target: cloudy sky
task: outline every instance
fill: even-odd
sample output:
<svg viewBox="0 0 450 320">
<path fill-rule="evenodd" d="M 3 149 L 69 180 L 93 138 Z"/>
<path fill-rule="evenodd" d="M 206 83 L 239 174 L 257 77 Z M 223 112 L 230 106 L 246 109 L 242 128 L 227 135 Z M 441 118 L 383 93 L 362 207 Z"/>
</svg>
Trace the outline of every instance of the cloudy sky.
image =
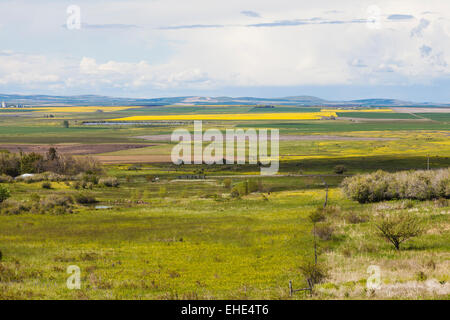
<svg viewBox="0 0 450 320">
<path fill-rule="evenodd" d="M 69 95 L 76 94 L 97 94 L 132 97 L 148 97 L 190 95 L 275 97 L 293 95 L 313 95 L 330 99 L 348 99 L 382 97 L 421 101 L 450 102 L 450 0 L 347 1 L 319 0 L 314 1 L 292 0 L 133 0 L 40 1 L 0 0 L 0 93 Z M 77 20 L 77 7 L 81 12 Z"/>
</svg>

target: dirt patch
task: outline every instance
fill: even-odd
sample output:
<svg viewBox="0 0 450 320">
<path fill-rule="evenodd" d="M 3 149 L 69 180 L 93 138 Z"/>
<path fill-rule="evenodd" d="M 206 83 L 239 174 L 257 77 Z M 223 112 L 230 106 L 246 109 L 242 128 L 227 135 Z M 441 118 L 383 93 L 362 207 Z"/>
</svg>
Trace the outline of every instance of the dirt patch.
<svg viewBox="0 0 450 320">
<path fill-rule="evenodd" d="M 59 153 L 73 155 L 83 155 L 98 154 L 118 151 L 132 149 L 148 147 L 153 146 L 148 144 L 66 144 L 44 145 L 18 145 L 0 144 L 0 150 L 7 150 L 13 153 L 17 153 L 21 152 L 28 153 L 33 152 L 43 154 L 47 152 L 50 147 L 56 148 Z"/>
<path fill-rule="evenodd" d="M 304 140 L 311 141 L 336 140 L 345 141 L 382 141 L 397 140 L 394 138 L 389 138 L 367 137 L 341 136 L 327 135 L 280 135 L 280 141 L 300 141 Z M 132 138 L 142 139 L 148 141 L 171 142 L 171 135 L 149 135 L 145 136 L 137 136 Z"/>
</svg>

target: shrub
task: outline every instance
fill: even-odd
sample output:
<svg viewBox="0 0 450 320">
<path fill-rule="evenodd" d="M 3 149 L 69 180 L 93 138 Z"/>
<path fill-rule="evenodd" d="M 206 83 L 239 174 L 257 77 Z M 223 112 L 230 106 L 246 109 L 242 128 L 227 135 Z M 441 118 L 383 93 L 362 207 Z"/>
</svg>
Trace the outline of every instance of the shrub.
<svg viewBox="0 0 450 320">
<path fill-rule="evenodd" d="M 91 182 L 83 182 L 82 184 L 84 189 L 87 189 L 92 190 L 94 188 L 94 184 Z"/>
<path fill-rule="evenodd" d="M 400 214 L 382 215 L 376 223 L 375 221 L 375 226 L 378 231 L 379 236 L 383 237 L 387 240 L 394 246 L 396 250 L 400 250 L 400 245 L 411 238 L 419 236 L 423 233 L 423 229 L 420 224 L 420 220 L 416 216 L 406 213 Z"/>
<path fill-rule="evenodd" d="M 315 264 L 314 262 L 306 261 L 299 267 L 300 271 L 302 274 L 312 286 L 316 284 L 318 284 L 324 281 L 328 276 L 328 269 L 325 264 L 319 263 Z"/>
<path fill-rule="evenodd" d="M 72 183 L 72 187 L 77 190 L 81 189 L 82 187 L 82 186 L 81 182 L 77 181 L 76 181 Z"/>
<path fill-rule="evenodd" d="M 343 191 L 348 197 L 361 203 L 376 202 L 394 199 L 407 199 L 428 200 L 440 198 L 450 198 L 450 168 L 445 169 L 424 171 L 406 171 L 394 173 L 388 173 L 381 171 L 347 178 L 342 182 L 341 187 Z"/>
<path fill-rule="evenodd" d="M 86 172 L 79 175 L 78 176 L 82 183 L 88 184 L 86 183 L 91 183 L 95 185 L 96 185 L 99 183 L 99 179 L 97 175 L 93 173 L 87 172 Z"/>
<path fill-rule="evenodd" d="M 426 281 L 427 279 L 427 275 L 422 271 L 420 271 L 416 273 L 416 277 L 417 281 Z"/>
<path fill-rule="evenodd" d="M 223 180 L 223 184 L 226 189 L 230 189 L 232 184 L 232 180 L 228 178 Z"/>
<path fill-rule="evenodd" d="M 74 203 L 73 202 L 72 198 L 68 196 L 62 195 L 49 195 L 48 197 L 41 199 L 39 203 L 40 203 L 41 207 L 47 208 L 51 208 L 57 206 L 69 206 Z"/>
<path fill-rule="evenodd" d="M 41 198 L 37 193 L 33 193 L 32 195 L 31 193 L 30 200 L 33 202 L 39 202 Z"/>
<path fill-rule="evenodd" d="M 76 195 L 75 194 L 74 200 L 75 198 L 75 202 L 76 202 L 79 204 L 85 205 L 94 204 L 98 202 L 95 197 L 89 194 L 85 193 L 80 193 Z"/>
<path fill-rule="evenodd" d="M 239 198 L 240 196 L 240 194 L 238 188 L 234 187 L 233 187 L 231 191 L 231 193 L 230 193 L 232 198 Z"/>
<path fill-rule="evenodd" d="M 13 178 L 10 176 L 2 174 L 1 176 L 0 174 L 0 183 L 9 183 L 13 182 Z"/>
<path fill-rule="evenodd" d="M 323 221 L 327 218 L 326 217 L 324 213 L 322 208 L 318 208 L 318 209 L 309 215 L 309 219 L 310 219 L 312 223 L 315 223 Z"/>
<path fill-rule="evenodd" d="M 245 181 L 237 183 L 232 189 L 231 192 L 231 196 L 235 198 L 241 197 L 247 195 L 248 193 L 248 182 L 246 181 Z"/>
<path fill-rule="evenodd" d="M 30 206 L 29 206 L 25 203 L 21 201 L 17 201 L 9 199 L 4 201 L 1 205 L 1 213 L 4 215 L 16 215 L 20 214 L 24 212 L 28 212 L 30 210 Z"/>
<path fill-rule="evenodd" d="M 332 237 L 334 230 L 334 228 L 328 223 L 318 223 L 315 227 L 315 232 L 318 237 L 322 240 L 330 240 Z"/>
<path fill-rule="evenodd" d="M 119 182 L 117 178 L 113 177 L 109 177 L 105 178 L 101 178 L 99 181 L 99 184 L 108 187 L 117 187 L 119 186 Z"/>
<path fill-rule="evenodd" d="M 263 186 L 261 182 L 262 181 L 252 179 L 248 180 L 237 183 L 232 189 L 231 192 L 231 196 L 234 197 L 241 197 L 257 191 L 261 191 L 263 190 Z"/>
<path fill-rule="evenodd" d="M 49 182 L 43 182 L 41 186 L 43 189 L 51 189 L 52 187 L 51 183 Z"/>
<path fill-rule="evenodd" d="M 42 155 L 33 152 L 31 153 L 25 154 L 21 154 L 20 160 L 19 162 L 20 168 L 19 166 L 21 174 L 28 173 L 34 173 L 39 172 L 39 169 L 41 169 L 43 160 L 44 160 Z"/>
<path fill-rule="evenodd" d="M 90 157 L 82 157 L 76 158 L 66 155 L 60 155 L 55 152 L 57 151 L 51 148 L 50 149 L 46 156 L 35 153 L 24 153 L 18 154 L 4 153 L 0 153 L 0 174 L 7 175 L 15 177 L 25 173 L 51 172 L 59 174 L 74 175 L 78 174 L 82 172 L 87 172 L 97 174 L 101 173 L 102 169 L 98 161 Z"/>
<path fill-rule="evenodd" d="M 448 207 L 449 205 L 449 200 L 444 198 L 441 198 L 434 200 L 434 203 L 435 207 L 441 208 L 442 207 Z"/>
<path fill-rule="evenodd" d="M 348 212 L 345 216 L 345 220 L 349 223 L 354 224 L 363 223 L 368 221 L 368 217 L 367 215 L 359 214 L 355 212 L 351 211 L 352 212 Z"/>
<path fill-rule="evenodd" d="M 1 203 L 10 197 L 10 192 L 8 188 L 4 186 L 0 185 L 0 203 Z"/>
<path fill-rule="evenodd" d="M 343 165 L 336 165 L 334 168 L 334 173 L 339 174 L 344 174 L 347 170 L 345 166 Z"/>
</svg>

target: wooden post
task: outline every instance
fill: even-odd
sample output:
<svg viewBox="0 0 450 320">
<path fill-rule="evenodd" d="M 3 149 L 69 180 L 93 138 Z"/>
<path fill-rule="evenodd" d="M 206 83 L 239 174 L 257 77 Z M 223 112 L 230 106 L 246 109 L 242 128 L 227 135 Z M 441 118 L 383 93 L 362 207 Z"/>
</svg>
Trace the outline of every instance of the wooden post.
<svg viewBox="0 0 450 320">
<path fill-rule="evenodd" d="M 290 279 L 289 284 L 289 291 L 291 298 L 293 294 L 292 282 Z"/>
<path fill-rule="evenodd" d="M 315 265 L 317 265 L 317 252 L 316 235 L 316 222 L 313 223 L 313 227 L 314 243 L 314 251 Z"/>
</svg>

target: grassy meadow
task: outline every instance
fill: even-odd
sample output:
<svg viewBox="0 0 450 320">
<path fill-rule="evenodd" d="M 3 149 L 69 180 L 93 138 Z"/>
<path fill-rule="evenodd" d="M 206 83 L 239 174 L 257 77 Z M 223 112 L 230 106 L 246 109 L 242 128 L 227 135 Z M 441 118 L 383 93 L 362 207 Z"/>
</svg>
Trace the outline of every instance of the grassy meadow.
<svg viewBox="0 0 450 320">
<path fill-rule="evenodd" d="M 75 199 L 81 194 L 95 198 L 95 203 L 74 202 L 69 213 L 19 211 L 10 215 L 0 209 L 0 299 L 450 299 L 450 199 L 416 200 L 395 200 L 361 204 L 346 197 L 339 186 L 345 177 L 382 170 L 391 171 L 450 168 L 450 124 L 448 113 L 422 113 L 417 116 L 385 109 L 363 110 L 323 110 L 319 108 L 280 106 L 265 109 L 254 106 L 158 106 L 154 107 L 76 107 L 8 111 L 0 117 L 0 154 L 12 146 L 39 145 L 45 150 L 54 146 L 110 144 L 118 145 L 141 144 L 147 146 L 102 153 L 90 150 L 88 155 L 104 163 L 102 176 L 117 178 L 119 185 L 115 187 L 92 183 L 80 188 L 76 180 L 44 181 L 2 181 L 0 185 L 9 188 L 12 201 L 19 205 L 54 196 L 64 196 Z M 177 128 L 193 129 L 191 120 L 209 115 L 203 128 L 278 128 L 280 132 L 280 170 L 277 176 L 261 177 L 257 165 L 174 165 L 169 162 L 173 142 L 154 137 L 170 135 Z M 382 214 L 411 214 L 419 219 L 424 233 L 405 242 L 399 251 L 378 235 L 375 223 Z M 327 277 L 315 287 L 312 295 L 305 292 L 289 295 L 288 283 L 291 279 L 295 289 L 307 286 L 301 265 L 314 260 L 314 234 L 310 214 L 323 207 L 326 191 L 325 182 L 329 189 L 327 207 L 317 240 L 319 262 L 327 267 Z M 67 269 L 72 264 L 81 268 L 81 290 L 69 290 L 66 285 Z M 380 266 L 382 288 L 375 290 L 366 289 L 370 265 Z M 233 197 L 233 189 L 249 181 L 258 186 L 250 192 Z M 156 122 L 112 125 L 101 122 L 128 119 Z M 332 111 L 338 119 L 332 121 L 310 116 Z M 181 175 L 206 174 L 205 180 L 185 180 Z M 228 114 L 239 114 L 238 118 L 224 119 Z M 336 166 L 344 166 L 344 172 L 336 172 Z M 68 129 L 62 125 L 64 120 L 70 121 Z M 179 114 L 192 116 L 174 119 Z M 98 121 L 96 125 L 83 124 Z M 75 152 L 75 158 L 84 156 Z"/>
</svg>

